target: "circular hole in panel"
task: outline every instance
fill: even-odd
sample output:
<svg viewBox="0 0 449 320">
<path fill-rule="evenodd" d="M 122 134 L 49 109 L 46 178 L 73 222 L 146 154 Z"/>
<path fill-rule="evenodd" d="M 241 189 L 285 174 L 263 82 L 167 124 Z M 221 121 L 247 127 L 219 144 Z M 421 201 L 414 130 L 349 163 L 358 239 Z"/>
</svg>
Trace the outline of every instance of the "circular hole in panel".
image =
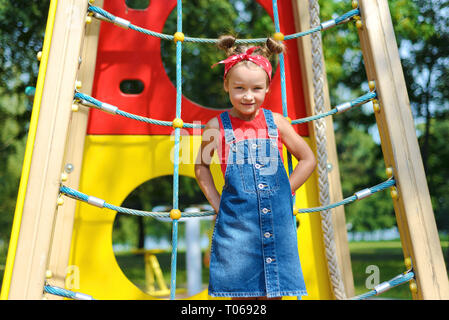
<svg viewBox="0 0 449 320">
<path fill-rule="evenodd" d="M 143 10 L 147 9 L 150 3 L 150 0 L 125 0 L 125 3 L 128 8 L 136 10 Z"/>
<path fill-rule="evenodd" d="M 190 37 L 215 39 L 224 34 L 232 34 L 240 38 L 260 38 L 271 36 L 274 32 L 273 20 L 258 2 L 251 0 L 231 0 L 229 1 L 208 1 L 196 2 L 188 1 L 183 4 L 183 33 Z M 182 54 L 182 86 L 184 96 L 200 105 L 210 108 L 219 109 L 227 108 L 231 106 L 227 95 L 223 88 L 223 76 L 224 68 L 222 64 L 210 69 L 213 64 L 225 58 L 225 53 L 217 48 L 215 44 L 184 42 Z M 164 67 L 172 83 L 176 86 L 176 45 L 171 41 L 161 40 L 161 51 Z M 164 26 L 163 33 L 168 34 L 173 34 L 177 31 L 176 20 L 176 7 L 169 16 Z M 273 75 L 278 62 L 273 60 Z"/>
<path fill-rule="evenodd" d="M 118 213 L 114 221 L 112 237 L 114 253 L 120 268 L 130 281 L 144 292 L 152 296 L 167 300 L 170 296 L 172 225 L 171 219 L 135 216 Z M 176 290 L 176 298 L 183 299 L 198 293 L 207 288 L 209 279 L 209 270 L 206 264 L 210 249 L 209 235 L 212 234 L 213 222 L 212 216 L 197 218 L 183 218 L 178 221 L 178 240 Z M 123 207 L 147 211 L 156 211 L 169 212 L 172 207 L 172 194 L 173 176 L 163 176 L 145 182 L 130 193 L 121 205 Z M 212 210 L 200 189 L 195 179 L 184 176 L 179 176 L 179 207 L 182 212 L 200 210 Z"/>
<path fill-rule="evenodd" d="M 120 82 L 120 91 L 125 94 L 140 94 L 144 89 L 144 84 L 141 80 L 135 79 L 125 79 Z"/>
</svg>

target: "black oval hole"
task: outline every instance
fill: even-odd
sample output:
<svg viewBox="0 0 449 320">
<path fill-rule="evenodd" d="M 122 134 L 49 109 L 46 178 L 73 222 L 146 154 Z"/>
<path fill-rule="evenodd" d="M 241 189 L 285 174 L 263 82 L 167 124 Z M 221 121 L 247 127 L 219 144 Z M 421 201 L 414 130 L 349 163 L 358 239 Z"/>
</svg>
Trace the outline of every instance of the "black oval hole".
<svg viewBox="0 0 449 320">
<path fill-rule="evenodd" d="M 125 4 L 126 4 L 128 8 L 138 10 L 144 10 L 148 8 L 150 1 L 151 0 L 125 0 Z"/>
<path fill-rule="evenodd" d="M 125 79 L 120 82 L 120 89 L 122 93 L 129 94 L 140 94 L 144 89 L 144 84 L 141 80 L 135 79 Z"/>
</svg>

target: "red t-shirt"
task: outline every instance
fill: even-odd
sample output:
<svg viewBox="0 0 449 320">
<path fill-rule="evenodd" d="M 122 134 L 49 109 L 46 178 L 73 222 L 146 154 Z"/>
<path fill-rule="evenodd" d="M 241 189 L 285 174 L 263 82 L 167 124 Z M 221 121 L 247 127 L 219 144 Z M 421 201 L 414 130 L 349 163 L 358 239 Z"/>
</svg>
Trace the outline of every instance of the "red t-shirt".
<svg viewBox="0 0 449 320">
<path fill-rule="evenodd" d="M 261 108 L 258 113 L 254 119 L 249 121 L 242 120 L 229 114 L 229 115 L 236 140 L 236 142 L 247 139 L 251 139 L 260 138 L 264 139 L 269 138 L 268 133 L 268 128 L 266 122 L 264 113 Z M 217 149 L 218 153 L 218 157 L 220 162 L 222 171 L 224 176 L 226 171 L 228 155 L 229 153 L 229 147 L 226 143 L 224 133 L 224 129 L 223 125 L 221 121 L 221 117 L 219 115 L 218 120 L 220 128 L 220 135 L 219 144 Z M 278 135 L 277 142 L 282 161 L 283 161 L 283 146 L 280 135 L 278 129 Z"/>
</svg>

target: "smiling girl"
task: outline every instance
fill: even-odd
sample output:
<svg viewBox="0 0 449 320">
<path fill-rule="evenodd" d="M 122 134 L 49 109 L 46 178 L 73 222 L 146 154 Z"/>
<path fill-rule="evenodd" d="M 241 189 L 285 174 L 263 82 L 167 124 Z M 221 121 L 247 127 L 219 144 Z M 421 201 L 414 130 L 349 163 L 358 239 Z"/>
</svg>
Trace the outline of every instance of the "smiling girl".
<svg viewBox="0 0 449 320">
<path fill-rule="evenodd" d="M 228 58 L 215 64 L 224 64 L 224 90 L 228 93 L 232 108 L 209 121 L 206 125 L 202 138 L 202 142 L 195 167 L 195 173 L 200 187 L 217 214 L 211 247 L 209 292 L 211 296 L 225 297 L 263 299 L 285 296 L 302 296 L 307 294 L 298 253 L 295 220 L 293 213 L 292 193 L 302 185 L 312 173 L 316 165 L 314 154 L 307 144 L 295 131 L 288 120 L 281 115 L 270 111 L 268 107 L 262 107 L 271 82 L 272 68 L 268 58 L 284 51 L 284 46 L 269 37 L 264 47 L 235 46 L 235 38 L 231 36 L 224 36 L 219 39 L 218 47 L 226 51 Z M 225 181 L 221 196 L 214 184 L 210 168 L 214 150 L 217 150 Z M 283 145 L 299 161 L 292 174 L 288 177 L 283 163 L 282 154 Z"/>
</svg>

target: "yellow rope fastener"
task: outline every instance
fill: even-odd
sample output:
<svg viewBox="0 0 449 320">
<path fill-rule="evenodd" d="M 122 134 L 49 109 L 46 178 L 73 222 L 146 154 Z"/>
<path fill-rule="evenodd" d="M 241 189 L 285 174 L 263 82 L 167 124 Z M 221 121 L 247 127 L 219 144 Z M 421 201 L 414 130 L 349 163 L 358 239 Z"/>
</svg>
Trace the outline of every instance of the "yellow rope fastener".
<svg viewBox="0 0 449 320">
<path fill-rule="evenodd" d="M 387 177 L 391 178 L 393 175 L 393 169 L 392 167 L 388 167 L 388 169 L 387 167 L 385 171 L 387 176 Z"/>
<path fill-rule="evenodd" d="M 354 18 L 356 21 L 356 25 L 357 29 L 362 29 L 363 27 L 363 23 L 360 19 L 360 16 L 354 16 Z"/>
<path fill-rule="evenodd" d="M 181 211 L 178 209 L 172 209 L 170 212 L 170 218 L 174 220 L 179 220 L 181 217 Z"/>
<path fill-rule="evenodd" d="M 358 8 L 358 1 L 357 0 L 353 0 L 352 3 L 352 8 L 354 9 Z"/>
<path fill-rule="evenodd" d="M 410 280 L 410 282 L 409 287 L 411 292 L 413 293 L 417 293 L 417 285 L 415 280 L 414 279 Z"/>
<path fill-rule="evenodd" d="M 393 186 L 392 188 L 391 186 L 390 193 L 391 197 L 395 200 L 397 199 L 399 195 L 398 194 L 397 188 Z"/>
<path fill-rule="evenodd" d="M 372 101 L 373 105 L 373 109 L 376 113 L 380 111 L 380 105 L 377 99 L 373 99 Z"/>
<path fill-rule="evenodd" d="M 174 35 L 174 42 L 177 43 L 175 42 L 179 41 L 183 42 L 185 37 L 184 34 L 185 33 L 180 32 L 176 32 Z"/>
<path fill-rule="evenodd" d="M 46 271 L 45 275 L 46 279 L 51 279 L 53 276 L 53 274 L 51 270 L 46 270 Z"/>
<path fill-rule="evenodd" d="M 58 197 L 57 201 L 57 205 L 60 206 L 64 204 L 64 200 L 61 196 L 59 197 Z"/>
<path fill-rule="evenodd" d="M 284 118 L 291 124 L 292 122 L 291 118 L 287 116 L 287 117 Z"/>
<path fill-rule="evenodd" d="M 173 128 L 182 128 L 183 126 L 183 120 L 179 118 L 175 118 L 173 121 L 173 125 L 172 123 Z"/>
<path fill-rule="evenodd" d="M 273 34 L 273 36 L 274 40 L 279 41 L 284 41 L 284 34 L 280 32 L 277 32 Z"/>
<path fill-rule="evenodd" d="M 411 269 L 412 268 L 412 264 L 411 259 L 410 257 L 406 257 L 408 258 L 404 259 L 404 263 L 407 269 Z"/>
<path fill-rule="evenodd" d="M 375 81 L 373 80 L 372 80 L 368 82 L 369 89 L 370 91 L 374 91 L 376 87 Z"/>
<path fill-rule="evenodd" d="M 39 61 L 41 61 L 42 55 L 42 51 L 39 51 L 36 55 L 36 59 Z"/>
</svg>

